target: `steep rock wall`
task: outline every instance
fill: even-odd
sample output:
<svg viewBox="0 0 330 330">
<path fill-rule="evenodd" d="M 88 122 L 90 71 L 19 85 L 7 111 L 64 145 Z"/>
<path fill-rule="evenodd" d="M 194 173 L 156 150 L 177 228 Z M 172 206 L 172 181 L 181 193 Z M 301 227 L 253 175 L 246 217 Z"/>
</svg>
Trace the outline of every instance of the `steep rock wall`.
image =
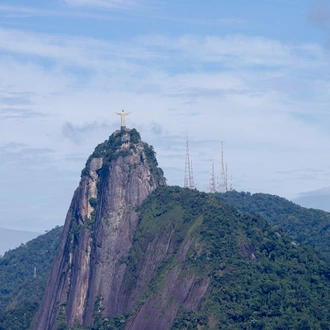
<svg viewBox="0 0 330 330">
<path fill-rule="evenodd" d="M 174 204 L 159 207 L 154 204 L 144 205 L 143 217 L 135 234 L 134 243 L 130 252 L 130 257 L 121 289 L 120 309 L 129 315 L 125 326 L 125 330 L 154 329 L 165 330 L 170 328 L 180 309 L 194 312 L 199 310 L 207 292 L 210 280 L 206 275 L 189 268 L 188 258 L 196 251 L 197 255 L 201 253 L 201 249 L 197 233 L 203 221 L 203 216 L 194 217 L 194 221 L 185 221 L 185 212 L 180 205 L 173 200 Z M 159 204 L 163 203 L 159 199 Z"/>
<path fill-rule="evenodd" d="M 158 168 L 152 147 L 142 142 L 136 130 L 117 131 L 105 142 L 97 147 L 87 162 L 86 167 L 83 171 L 81 181 L 73 197 L 66 219 L 61 244 L 47 286 L 46 292 L 34 322 L 33 329 L 38 330 L 52 330 L 61 325 L 67 325 L 71 327 L 75 323 L 85 326 L 91 326 L 95 303 L 98 297 L 102 297 L 104 309 L 103 316 L 112 316 L 123 312 L 120 308 L 120 290 L 126 266 L 122 261 L 127 255 L 132 243 L 132 237 L 137 225 L 138 219 L 136 212 L 136 208 L 157 186 L 166 184 L 161 169 Z"/>
<path fill-rule="evenodd" d="M 157 290 L 157 294 L 149 296 L 146 301 L 136 312 L 127 323 L 125 329 L 128 330 L 151 330 L 155 329 L 164 330 L 169 329 L 180 308 L 183 308 L 188 311 L 195 311 L 199 309 L 207 291 L 210 279 L 206 277 L 202 278 L 196 276 L 193 272 L 187 271 L 183 268 L 183 264 L 187 257 L 187 253 L 193 242 L 192 238 L 181 244 L 181 245 L 173 263 L 174 267 L 164 276 L 162 288 Z M 148 252 L 143 266 L 141 274 L 146 273 L 147 279 L 155 273 L 153 269 L 146 271 L 146 267 L 151 261 L 153 253 Z M 164 253 L 160 253 L 163 259 L 167 259 L 170 254 L 162 249 Z M 146 288 L 146 285 L 139 283 L 136 288 Z M 154 261 L 153 267 L 159 265 L 160 259 Z M 164 244 L 167 235 L 165 234 L 162 241 Z M 150 247 L 155 245 L 156 239 L 151 243 Z M 140 296 L 135 294 L 135 298 Z M 140 274 L 139 279 L 143 278 Z M 182 276 L 183 272 L 186 275 Z"/>
</svg>

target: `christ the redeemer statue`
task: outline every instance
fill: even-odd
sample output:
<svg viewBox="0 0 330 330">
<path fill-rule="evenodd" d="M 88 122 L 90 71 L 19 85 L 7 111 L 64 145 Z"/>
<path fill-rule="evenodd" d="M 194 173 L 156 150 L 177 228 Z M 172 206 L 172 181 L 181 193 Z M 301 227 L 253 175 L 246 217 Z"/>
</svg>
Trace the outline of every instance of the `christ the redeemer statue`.
<svg viewBox="0 0 330 330">
<path fill-rule="evenodd" d="M 125 112 L 123 109 L 122 112 L 117 112 L 115 113 L 121 116 L 121 128 L 122 130 L 126 128 L 126 115 L 128 115 L 131 113 L 129 112 Z"/>
</svg>

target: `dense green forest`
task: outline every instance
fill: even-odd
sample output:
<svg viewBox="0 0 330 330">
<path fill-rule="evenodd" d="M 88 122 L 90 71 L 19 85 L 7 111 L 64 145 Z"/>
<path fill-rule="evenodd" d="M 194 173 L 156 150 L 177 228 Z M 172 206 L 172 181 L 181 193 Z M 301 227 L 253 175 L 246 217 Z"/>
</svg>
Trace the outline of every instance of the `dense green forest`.
<svg viewBox="0 0 330 330">
<path fill-rule="evenodd" d="M 38 308 L 43 295 L 52 264 L 59 245 L 62 231 L 62 227 L 57 227 L 44 234 L 13 250 L 8 251 L 0 259 L 0 330 L 18 330 L 29 329 L 30 323 Z M 36 266 L 36 278 L 34 271 Z"/>
<path fill-rule="evenodd" d="M 320 210 L 304 208 L 284 198 L 273 195 L 259 193 L 253 194 L 242 192 L 230 191 L 223 194 L 216 194 L 221 198 L 235 208 L 243 212 L 261 216 L 275 226 L 282 228 L 284 232 L 293 238 L 298 242 L 308 244 L 321 252 L 324 257 L 330 260 L 330 213 Z"/>
<path fill-rule="evenodd" d="M 267 221 L 259 217 L 243 214 L 224 203 L 219 202 L 213 195 L 176 187 L 158 188 L 141 208 L 141 222 L 136 233 L 131 255 L 136 256 L 136 267 L 138 267 L 139 254 L 143 254 L 143 248 L 156 232 L 174 226 L 176 227 L 173 251 L 178 251 L 179 246 L 192 236 L 194 241 L 181 265 L 182 273 L 189 270 L 201 278 L 208 277 L 210 282 L 207 297 L 197 313 L 181 309 L 171 329 L 206 329 L 210 328 L 227 329 L 327 329 L 330 323 L 330 270 L 328 264 L 319 259 L 312 249 L 304 245 L 297 246 L 292 240 L 280 230 L 272 228 Z M 161 285 L 163 274 L 169 271 L 178 261 L 174 254 L 159 267 L 158 275 L 149 288 L 152 293 Z M 167 216 L 176 209 L 176 216 Z"/>
</svg>

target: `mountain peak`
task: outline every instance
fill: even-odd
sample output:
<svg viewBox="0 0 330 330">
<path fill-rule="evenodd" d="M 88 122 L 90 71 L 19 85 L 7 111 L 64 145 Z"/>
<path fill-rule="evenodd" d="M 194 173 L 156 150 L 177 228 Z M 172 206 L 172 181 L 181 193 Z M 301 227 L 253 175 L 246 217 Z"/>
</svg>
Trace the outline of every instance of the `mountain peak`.
<svg viewBox="0 0 330 330">
<path fill-rule="evenodd" d="M 142 141 L 140 135 L 136 129 L 129 129 L 125 128 L 115 132 L 105 141 L 97 146 L 92 154 L 88 159 L 82 172 L 79 186 L 75 192 L 66 219 L 60 249 L 51 273 L 44 298 L 35 320 L 34 329 L 55 329 L 61 322 L 71 327 L 74 322 L 85 325 L 90 325 L 93 317 L 95 302 L 101 295 L 105 302 L 105 315 L 115 315 L 118 311 L 111 306 L 117 306 L 120 298 L 119 289 L 122 283 L 125 269 L 125 265 L 120 261 L 127 256 L 132 243 L 132 238 L 138 222 L 136 209 L 158 186 L 167 185 L 162 171 L 158 166 L 153 147 Z"/>
</svg>

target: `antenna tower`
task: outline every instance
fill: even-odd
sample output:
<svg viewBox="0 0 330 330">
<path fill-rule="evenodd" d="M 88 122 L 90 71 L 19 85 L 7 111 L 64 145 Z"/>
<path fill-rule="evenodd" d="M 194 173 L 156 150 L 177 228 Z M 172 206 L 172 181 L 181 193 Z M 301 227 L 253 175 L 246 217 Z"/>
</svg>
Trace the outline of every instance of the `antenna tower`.
<svg viewBox="0 0 330 330">
<path fill-rule="evenodd" d="M 225 165 L 225 192 L 228 191 L 228 171 L 227 162 Z"/>
<path fill-rule="evenodd" d="M 185 167 L 184 188 L 194 189 L 194 184 L 193 171 L 192 162 L 190 159 L 189 150 L 188 135 L 186 138 L 186 148 Z"/>
<path fill-rule="evenodd" d="M 214 167 L 214 163 L 211 157 L 210 162 L 210 192 L 213 193 L 216 191 L 215 186 L 215 182 Z"/>
<path fill-rule="evenodd" d="M 189 151 L 188 136 L 186 136 L 186 148 L 185 165 L 185 169 L 184 186 L 186 188 L 188 188 L 190 184 L 190 176 L 191 178 L 190 171 L 190 164 Z"/>
<path fill-rule="evenodd" d="M 194 189 L 195 188 L 194 186 L 194 182 L 193 171 L 192 160 L 190 160 L 190 172 L 189 183 L 189 187 L 190 189 Z"/>
<path fill-rule="evenodd" d="M 227 187 L 226 170 L 224 160 L 224 142 L 225 141 L 221 140 L 221 171 L 220 176 L 219 191 L 223 193 L 227 191 Z"/>
</svg>

